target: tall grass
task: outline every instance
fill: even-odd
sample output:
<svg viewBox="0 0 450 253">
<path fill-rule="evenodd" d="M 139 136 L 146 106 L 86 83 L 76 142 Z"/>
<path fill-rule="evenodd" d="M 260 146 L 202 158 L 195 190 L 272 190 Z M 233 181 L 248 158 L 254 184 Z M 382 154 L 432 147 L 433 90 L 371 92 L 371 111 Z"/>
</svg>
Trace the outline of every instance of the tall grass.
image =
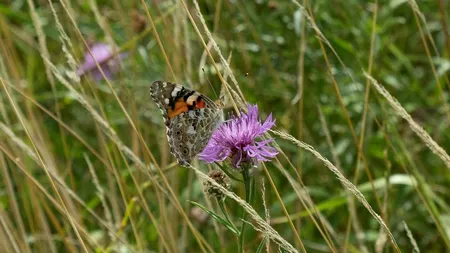
<svg viewBox="0 0 450 253">
<path fill-rule="evenodd" d="M 246 224 L 243 252 L 445 252 L 450 250 L 450 202 L 449 109 L 450 40 L 448 28 L 449 2 L 383 1 L 348 1 L 337 4 L 326 1 L 156 1 L 28 1 L 0 3 L 0 246 L 7 252 L 234 252 L 239 248 L 233 233 L 217 219 L 191 203 L 196 202 L 211 212 L 228 214 L 234 224 Z M 244 186 L 236 181 L 229 191 L 207 176 L 212 167 L 196 161 L 187 169 L 177 165 L 168 148 L 162 117 L 148 94 L 149 85 L 155 80 L 169 80 L 197 90 L 225 103 L 225 115 L 245 109 L 245 103 L 259 104 L 262 119 L 271 112 L 277 120 L 276 129 L 264 138 L 275 138 L 274 146 L 281 152 L 272 162 L 261 164 L 252 171 L 257 185 L 255 202 L 246 203 Z M 101 62 L 94 61 L 104 80 L 97 81 L 89 75 L 79 77 L 76 73 L 85 55 L 96 56 L 91 47 L 97 41 L 113 47 L 109 62 L 120 61 L 117 73 L 109 80 Z M 209 181 L 227 196 L 223 206 L 202 191 L 203 181 Z"/>
</svg>

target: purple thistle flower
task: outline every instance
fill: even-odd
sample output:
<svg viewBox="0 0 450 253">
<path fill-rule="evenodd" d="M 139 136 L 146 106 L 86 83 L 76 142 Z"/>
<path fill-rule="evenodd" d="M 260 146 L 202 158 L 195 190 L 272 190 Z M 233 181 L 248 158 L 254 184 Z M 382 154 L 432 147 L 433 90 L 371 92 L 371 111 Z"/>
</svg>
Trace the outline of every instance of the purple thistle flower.
<svg viewBox="0 0 450 253">
<path fill-rule="evenodd" d="M 242 112 L 239 117 L 233 117 L 229 120 L 225 122 L 217 129 L 216 129 L 204 150 L 199 155 L 199 159 L 209 163 L 220 161 L 230 158 L 233 168 L 240 168 L 241 164 L 251 165 L 257 162 L 264 161 L 268 161 L 277 155 L 278 151 L 274 148 L 268 145 L 274 139 L 262 140 L 259 138 L 271 128 L 275 123 L 270 114 L 263 124 L 258 118 L 258 109 L 257 105 L 248 104 L 248 113 Z"/>
<path fill-rule="evenodd" d="M 102 43 L 97 43 L 90 46 L 90 50 L 92 55 L 87 51 L 85 52 L 83 64 L 79 68 L 76 73 L 79 76 L 89 73 L 93 76 L 94 80 L 99 81 L 103 79 L 103 76 L 97 66 L 94 60 L 95 59 L 101 67 L 105 75 L 108 80 L 112 78 L 114 74 L 119 70 L 119 66 L 120 60 L 126 56 L 125 54 L 121 54 L 117 57 L 113 57 L 113 51 L 112 47 L 106 44 Z"/>
</svg>

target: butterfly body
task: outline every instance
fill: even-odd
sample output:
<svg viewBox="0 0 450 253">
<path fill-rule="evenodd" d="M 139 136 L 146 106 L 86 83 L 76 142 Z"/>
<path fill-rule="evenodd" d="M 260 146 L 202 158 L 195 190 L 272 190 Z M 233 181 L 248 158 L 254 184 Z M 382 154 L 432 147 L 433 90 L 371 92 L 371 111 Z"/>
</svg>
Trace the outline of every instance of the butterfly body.
<svg viewBox="0 0 450 253">
<path fill-rule="evenodd" d="M 198 92 L 173 83 L 160 81 L 155 81 L 151 86 L 150 91 L 151 97 L 160 109 L 162 113 L 167 131 L 167 137 L 171 153 L 176 157 L 181 166 L 187 166 L 197 154 L 201 152 L 207 144 L 213 131 L 222 121 L 223 116 L 222 109 L 206 96 Z"/>
</svg>

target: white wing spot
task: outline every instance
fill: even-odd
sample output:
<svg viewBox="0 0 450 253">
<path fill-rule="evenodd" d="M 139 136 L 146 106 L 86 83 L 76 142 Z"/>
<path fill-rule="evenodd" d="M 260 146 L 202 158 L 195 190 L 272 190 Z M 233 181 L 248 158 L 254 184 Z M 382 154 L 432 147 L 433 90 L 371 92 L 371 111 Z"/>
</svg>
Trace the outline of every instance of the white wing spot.
<svg viewBox="0 0 450 253">
<path fill-rule="evenodd" d="M 163 88 L 166 88 L 167 84 L 166 82 L 163 82 Z"/>
<path fill-rule="evenodd" d="M 178 93 L 181 89 L 182 88 L 176 87 L 175 86 L 171 94 L 172 97 L 176 97 Z"/>
<path fill-rule="evenodd" d="M 195 135 L 196 133 L 196 131 L 195 131 L 193 126 L 189 126 L 187 130 L 187 133 L 191 135 Z"/>
<path fill-rule="evenodd" d="M 196 118 L 195 111 L 194 110 L 190 110 L 188 113 L 190 118 Z"/>
<path fill-rule="evenodd" d="M 168 105 L 170 101 L 167 97 L 165 100 L 164 98 L 164 103 Z"/>
<path fill-rule="evenodd" d="M 199 96 L 195 94 L 194 94 L 190 96 L 189 96 L 186 102 L 188 103 L 186 104 L 193 105 L 193 102 L 197 100 Z"/>
</svg>

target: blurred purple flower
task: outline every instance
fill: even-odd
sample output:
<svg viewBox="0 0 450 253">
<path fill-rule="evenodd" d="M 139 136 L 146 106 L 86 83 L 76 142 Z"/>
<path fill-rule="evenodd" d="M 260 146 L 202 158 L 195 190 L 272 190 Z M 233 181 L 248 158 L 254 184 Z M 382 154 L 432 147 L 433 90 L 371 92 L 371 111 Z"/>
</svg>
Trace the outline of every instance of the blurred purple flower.
<svg viewBox="0 0 450 253">
<path fill-rule="evenodd" d="M 257 105 L 248 104 L 248 110 L 247 114 L 242 112 L 239 117 L 233 117 L 229 120 L 225 122 L 213 133 L 211 138 L 204 150 L 199 155 L 199 159 L 209 163 L 220 161 L 230 158 L 233 168 L 241 168 L 241 164 L 248 165 L 252 165 L 257 162 L 264 161 L 268 161 L 277 155 L 278 151 L 274 148 L 268 145 L 273 139 L 256 141 L 256 139 L 268 131 L 275 123 L 270 114 L 263 124 L 258 118 L 258 109 Z"/>
<path fill-rule="evenodd" d="M 110 80 L 119 69 L 120 60 L 126 56 L 125 54 L 121 54 L 117 57 L 113 57 L 113 48 L 107 44 L 101 43 L 97 43 L 90 46 L 90 50 L 93 56 L 87 51 L 85 52 L 83 64 L 79 67 L 76 73 L 80 76 L 90 73 L 94 79 L 94 80 L 99 81 L 103 79 L 103 76 L 97 66 L 94 60 L 95 59 L 101 67 L 107 79 Z"/>
</svg>

